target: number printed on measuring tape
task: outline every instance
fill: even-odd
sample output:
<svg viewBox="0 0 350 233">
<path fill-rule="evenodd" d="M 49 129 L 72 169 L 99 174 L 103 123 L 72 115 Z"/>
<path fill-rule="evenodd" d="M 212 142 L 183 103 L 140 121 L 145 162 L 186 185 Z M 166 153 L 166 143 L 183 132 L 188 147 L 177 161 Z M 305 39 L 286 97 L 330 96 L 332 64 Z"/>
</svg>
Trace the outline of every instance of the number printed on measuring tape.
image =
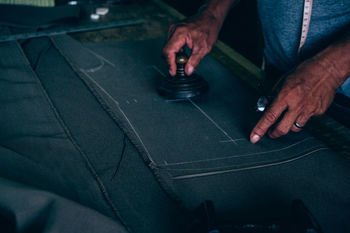
<svg viewBox="0 0 350 233">
<path fill-rule="evenodd" d="M 306 41 L 309 29 L 311 19 L 311 15 L 312 11 L 313 0 L 304 0 L 303 18 L 302 25 L 301 35 L 300 42 L 298 50 L 298 52 L 300 52 Z"/>
</svg>

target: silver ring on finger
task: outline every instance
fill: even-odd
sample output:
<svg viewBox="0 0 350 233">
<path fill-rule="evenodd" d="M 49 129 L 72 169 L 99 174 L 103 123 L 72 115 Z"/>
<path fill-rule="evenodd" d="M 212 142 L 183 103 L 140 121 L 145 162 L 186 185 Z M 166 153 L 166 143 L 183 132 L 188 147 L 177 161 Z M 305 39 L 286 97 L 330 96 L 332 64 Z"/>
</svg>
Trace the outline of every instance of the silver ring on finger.
<svg viewBox="0 0 350 233">
<path fill-rule="evenodd" d="M 294 126 L 300 129 L 304 128 L 302 127 L 304 126 L 302 126 L 296 122 L 294 122 Z"/>
</svg>

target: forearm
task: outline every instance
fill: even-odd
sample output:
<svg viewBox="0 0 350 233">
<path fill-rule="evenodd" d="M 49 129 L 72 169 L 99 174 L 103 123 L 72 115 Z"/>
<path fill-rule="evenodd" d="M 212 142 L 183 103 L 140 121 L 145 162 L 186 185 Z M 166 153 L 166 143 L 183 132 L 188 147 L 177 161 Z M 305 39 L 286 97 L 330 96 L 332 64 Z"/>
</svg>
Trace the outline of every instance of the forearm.
<svg viewBox="0 0 350 233">
<path fill-rule="evenodd" d="M 325 72 L 328 72 L 330 77 L 334 80 L 334 88 L 338 88 L 350 75 L 350 33 L 348 33 L 339 40 L 329 46 L 311 59 L 315 61 L 323 67 Z"/>
<path fill-rule="evenodd" d="M 220 26 L 222 25 L 229 11 L 233 5 L 239 2 L 239 0 L 208 0 L 206 4 L 201 7 L 200 12 L 205 14 L 209 14 L 210 16 L 215 18 L 218 22 Z"/>
</svg>

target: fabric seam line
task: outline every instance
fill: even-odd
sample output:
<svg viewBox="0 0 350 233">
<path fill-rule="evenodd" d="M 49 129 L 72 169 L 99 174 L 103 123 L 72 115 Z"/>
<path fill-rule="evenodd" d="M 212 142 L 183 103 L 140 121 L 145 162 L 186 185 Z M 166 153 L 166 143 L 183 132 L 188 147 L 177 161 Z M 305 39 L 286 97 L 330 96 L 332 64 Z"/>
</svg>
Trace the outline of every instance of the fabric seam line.
<svg viewBox="0 0 350 233">
<path fill-rule="evenodd" d="M 37 80 L 39 85 L 51 108 L 52 109 L 55 116 L 62 128 L 66 134 L 68 139 L 83 158 L 87 164 L 88 168 L 95 179 L 100 189 L 102 195 L 109 205 L 116 216 L 118 219 L 119 217 L 114 206 L 111 202 L 108 194 L 103 184 L 87 156 L 82 150 L 78 144 L 74 139 L 69 129 L 61 117 L 57 109 L 54 105 L 44 87 L 41 81 L 38 77 L 34 71 L 34 70 L 30 69 L 32 73 Z M 20 50 L 23 55 L 30 68 L 31 66 L 27 58 L 19 44 L 16 42 L 17 46 Z M 59 53 L 59 50 L 55 47 Z M 52 42 L 51 37 L 50 40 Z"/>
<path fill-rule="evenodd" d="M 298 160 L 322 150 L 329 150 L 329 148 L 323 147 L 322 147 L 318 149 L 299 156 L 292 158 L 288 160 L 285 160 L 268 164 L 258 165 L 250 167 L 234 169 L 231 169 L 222 171 L 218 171 L 206 172 L 194 174 L 185 175 L 173 176 L 172 179 L 175 180 L 179 180 L 195 178 L 209 176 L 224 174 L 249 170 L 264 168 L 280 165 L 286 164 Z"/>
<path fill-rule="evenodd" d="M 223 157 L 219 157 L 215 158 L 198 160 L 192 161 L 178 162 L 172 163 L 168 163 L 165 165 L 158 165 L 158 167 L 166 167 L 182 165 L 189 164 L 200 163 L 212 161 L 217 161 L 226 160 L 234 158 L 238 158 L 242 157 L 259 155 L 264 154 L 271 153 L 275 153 L 281 151 L 286 150 L 305 142 L 306 141 L 314 139 L 313 137 L 308 137 L 282 148 L 271 150 L 259 152 L 249 153 L 245 154 L 241 154 Z"/>
</svg>

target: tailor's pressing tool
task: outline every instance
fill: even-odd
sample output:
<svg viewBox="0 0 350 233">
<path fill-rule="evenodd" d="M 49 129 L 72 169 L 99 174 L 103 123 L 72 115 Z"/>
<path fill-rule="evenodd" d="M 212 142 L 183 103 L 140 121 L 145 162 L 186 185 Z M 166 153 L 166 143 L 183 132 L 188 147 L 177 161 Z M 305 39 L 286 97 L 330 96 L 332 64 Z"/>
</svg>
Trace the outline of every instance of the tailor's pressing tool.
<svg viewBox="0 0 350 233">
<path fill-rule="evenodd" d="M 169 75 L 163 77 L 157 89 L 158 93 L 163 97 L 170 100 L 175 99 L 185 99 L 199 96 L 207 92 L 209 88 L 207 81 L 197 74 L 193 74 L 188 77 L 185 72 L 185 67 L 188 61 L 188 57 L 184 51 L 182 51 L 176 54 L 176 64 L 177 66 L 176 75 L 173 77 Z"/>
</svg>

